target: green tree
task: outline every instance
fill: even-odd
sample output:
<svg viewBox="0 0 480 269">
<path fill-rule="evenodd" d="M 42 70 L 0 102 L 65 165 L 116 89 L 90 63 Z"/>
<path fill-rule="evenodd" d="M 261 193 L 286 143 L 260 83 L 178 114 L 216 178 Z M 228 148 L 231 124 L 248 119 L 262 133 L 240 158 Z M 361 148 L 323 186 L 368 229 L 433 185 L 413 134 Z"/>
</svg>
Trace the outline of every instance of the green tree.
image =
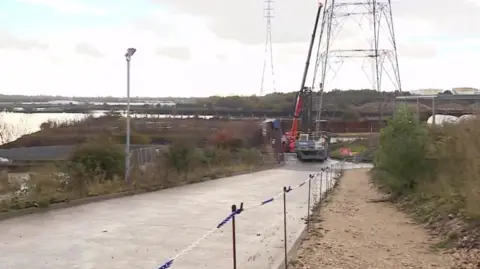
<svg viewBox="0 0 480 269">
<path fill-rule="evenodd" d="M 425 175 L 426 169 L 428 164 L 427 159 L 427 155 L 428 131 L 426 126 L 418 122 L 412 114 L 405 110 L 397 111 L 395 119 L 390 120 L 385 128 L 381 131 L 378 150 L 375 157 L 375 167 L 386 175 L 381 183 L 391 190 L 396 195 L 401 195 L 415 188 L 420 175 Z"/>
<path fill-rule="evenodd" d="M 169 146 L 167 151 L 165 153 L 165 157 L 167 166 L 172 168 L 176 171 L 179 176 L 184 172 L 185 178 L 188 174 L 189 170 L 189 165 L 192 164 L 195 151 L 195 148 L 184 143 L 179 142 L 173 144 Z"/>
<path fill-rule="evenodd" d="M 81 169 L 85 173 L 92 175 L 101 175 L 110 180 L 116 175 L 124 175 L 124 167 L 125 153 L 122 147 L 117 144 L 109 138 L 102 137 L 98 139 L 90 141 L 80 145 L 74 150 L 69 159 L 71 168 Z"/>
</svg>

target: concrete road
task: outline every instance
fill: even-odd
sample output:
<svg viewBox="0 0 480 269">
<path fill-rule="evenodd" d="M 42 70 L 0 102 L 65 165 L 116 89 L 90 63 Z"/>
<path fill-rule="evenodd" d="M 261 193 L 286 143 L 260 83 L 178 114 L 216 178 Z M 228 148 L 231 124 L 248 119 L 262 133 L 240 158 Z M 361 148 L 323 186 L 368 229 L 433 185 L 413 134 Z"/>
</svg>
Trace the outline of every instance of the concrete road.
<svg viewBox="0 0 480 269">
<path fill-rule="evenodd" d="M 146 269 L 154 269 L 196 240 L 223 220 L 230 212 L 231 205 L 243 202 L 248 207 L 257 204 L 282 192 L 283 185 L 295 185 L 306 179 L 310 172 L 318 171 L 322 165 L 316 164 L 301 164 L 289 163 L 285 167 L 144 194 L 16 218 L 0 222 L 0 269 L 23 269 L 33 267 L 37 269 L 89 269 L 93 268 L 106 269 L 125 268 Z M 283 205 L 281 199 L 254 209 L 245 211 L 236 218 L 238 262 L 240 268 L 268 268 L 274 261 L 282 258 L 283 248 Z M 171 268 L 187 269 L 200 268 L 232 268 L 232 253 L 231 223 L 228 223 L 182 257 L 175 261 Z M 288 194 L 288 236 L 290 241 L 295 239 L 303 227 L 306 214 L 308 187 L 304 186 Z"/>
</svg>

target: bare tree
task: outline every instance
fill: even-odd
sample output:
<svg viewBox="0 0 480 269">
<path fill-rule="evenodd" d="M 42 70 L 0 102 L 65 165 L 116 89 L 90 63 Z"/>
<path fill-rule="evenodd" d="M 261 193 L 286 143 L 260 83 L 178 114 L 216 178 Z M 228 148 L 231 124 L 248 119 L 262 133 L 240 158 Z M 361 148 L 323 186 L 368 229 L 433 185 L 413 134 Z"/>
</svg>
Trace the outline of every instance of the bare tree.
<svg viewBox="0 0 480 269">
<path fill-rule="evenodd" d="M 16 139 L 23 134 L 20 130 L 21 123 L 17 124 L 14 124 L 10 123 L 5 120 L 5 116 L 4 114 L 0 114 L 0 145 L 10 142 Z"/>
</svg>

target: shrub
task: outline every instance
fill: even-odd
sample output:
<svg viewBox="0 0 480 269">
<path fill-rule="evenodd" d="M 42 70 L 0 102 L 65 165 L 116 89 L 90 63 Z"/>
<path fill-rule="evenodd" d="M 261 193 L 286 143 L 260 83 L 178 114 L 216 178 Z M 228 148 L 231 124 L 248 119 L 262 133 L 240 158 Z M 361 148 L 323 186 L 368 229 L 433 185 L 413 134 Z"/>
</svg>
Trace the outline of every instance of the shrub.
<svg viewBox="0 0 480 269">
<path fill-rule="evenodd" d="M 239 152 L 241 160 L 240 161 L 245 164 L 250 165 L 260 164 L 262 161 L 262 155 L 260 151 L 256 149 L 243 149 L 239 151 Z"/>
<path fill-rule="evenodd" d="M 221 165 L 230 164 L 232 161 L 232 155 L 230 150 L 219 148 L 212 147 L 208 147 L 203 149 L 203 153 L 205 157 L 205 163 L 209 165 L 209 166 L 216 165 Z"/>
<path fill-rule="evenodd" d="M 384 187 L 393 194 L 398 196 L 408 194 L 408 198 L 414 202 L 415 206 L 422 207 L 422 214 L 460 214 L 468 219 L 475 219 L 480 218 L 480 140 L 480 120 L 476 119 L 453 124 L 445 124 L 441 126 L 432 126 L 428 127 L 417 122 L 411 114 L 403 111 L 397 114 L 396 119 L 390 121 L 388 126 L 381 131 L 379 149 L 375 157 L 375 170 L 373 176 L 374 181 Z"/>
<path fill-rule="evenodd" d="M 41 130 L 45 130 L 49 129 L 54 128 L 56 127 L 56 123 L 54 121 L 48 120 L 40 124 L 40 128 Z"/>
<path fill-rule="evenodd" d="M 193 162 L 194 154 L 194 148 L 186 144 L 182 143 L 174 143 L 168 147 L 168 149 L 165 153 L 166 160 L 168 168 L 169 166 L 176 171 L 178 175 L 183 174 L 187 175 L 189 169 L 189 165 Z"/>
<path fill-rule="evenodd" d="M 69 160 L 70 162 L 70 168 L 74 170 L 81 169 L 85 173 L 91 176 L 103 175 L 105 179 L 112 179 L 116 175 L 124 175 L 124 166 L 125 154 L 122 148 L 109 138 L 101 138 L 99 139 L 90 141 L 79 146 L 74 150 Z"/>
<path fill-rule="evenodd" d="M 417 121 L 409 111 L 404 110 L 398 112 L 395 118 L 390 120 L 385 128 L 381 132 L 379 142 L 379 148 L 376 154 L 374 163 L 376 168 L 383 171 L 387 178 L 383 183 L 396 195 L 401 195 L 414 189 L 417 185 L 417 180 L 425 175 L 427 168 L 427 150 L 428 132 L 426 127 Z"/>
<path fill-rule="evenodd" d="M 217 133 L 214 136 L 212 140 L 213 144 L 217 147 L 223 149 L 239 149 L 243 147 L 244 145 L 244 141 L 240 138 L 234 136 L 232 132 L 226 130 L 222 130 Z"/>
</svg>

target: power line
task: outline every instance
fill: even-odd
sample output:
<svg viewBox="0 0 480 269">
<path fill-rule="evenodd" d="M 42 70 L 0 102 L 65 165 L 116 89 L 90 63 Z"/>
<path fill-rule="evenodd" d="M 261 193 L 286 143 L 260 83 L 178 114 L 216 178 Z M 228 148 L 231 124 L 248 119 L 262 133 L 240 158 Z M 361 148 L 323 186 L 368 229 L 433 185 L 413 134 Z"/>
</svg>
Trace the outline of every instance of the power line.
<svg viewBox="0 0 480 269">
<path fill-rule="evenodd" d="M 359 71 L 363 71 L 370 83 L 370 88 L 382 92 L 389 86 L 390 90 L 402 91 L 393 19 L 391 5 L 391 0 L 325 0 L 325 6 L 315 68 L 315 75 L 319 75 L 321 96 L 325 88 L 334 88 L 329 85 L 334 79 L 345 61 L 355 62 L 361 60 L 361 67 Z M 337 36 L 343 29 L 346 21 L 358 26 L 357 32 L 369 43 L 361 46 L 358 42 L 350 42 L 348 47 L 334 48 Z M 323 101 L 321 97 L 317 106 L 317 131 L 320 127 L 321 108 Z M 379 107 L 380 117 L 379 121 L 383 123 L 383 107 Z M 363 68 L 371 67 L 371 75 Z M 387 100 L 378 106 L 385 106 Z M 384 82 L 389 84 L 386 88 Z"/>
<path fill-rule="evenodd" d="M 275 74 L 274 69 L 273 53 L 272 38 L 272 27 L 271 23 L 274 16 L 273 0 L 265 0 L 264 11 L 264 17 L 266 20 L 266 31 L 264 49 L 264 61 L 262 74 L 261 85 L 260 95 L 263 95 L 265 81 L 265 77 L 267 66 L 268 58 L 270 58 L 270 65 L 272 80 L 273 91 L 276 92 Z"/>
</svg>

